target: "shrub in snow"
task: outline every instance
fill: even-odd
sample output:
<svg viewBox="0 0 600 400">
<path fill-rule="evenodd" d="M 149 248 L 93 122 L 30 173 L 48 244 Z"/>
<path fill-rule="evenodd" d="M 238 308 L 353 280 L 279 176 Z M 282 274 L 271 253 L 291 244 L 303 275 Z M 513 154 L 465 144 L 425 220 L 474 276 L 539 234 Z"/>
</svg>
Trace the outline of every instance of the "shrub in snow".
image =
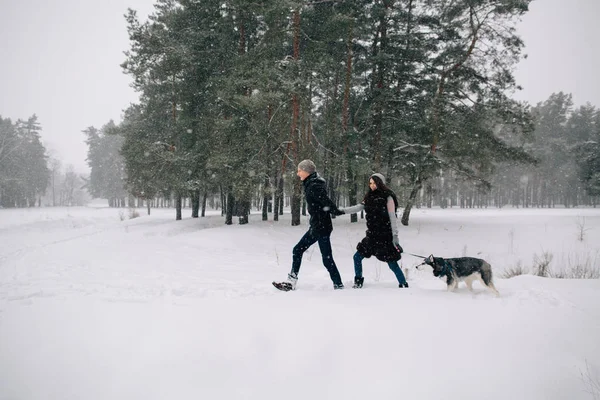
<svg viewBox="0 0 600 400">
<path fill-rule="evenodd" d="M 523 268 L 521 261 L 519 261 L 515 267 L 511 267 L 505 270 L 501 276 L 501 277 L 506 279 L 525 274 L 527 274 L 527 270 Z"/>
<path fill-rule="evenodd" d="M 586 228 L 585 221 L 585 217 L 579 217 L 576 223 L 577 225 L 577 240 L 583 242 L 585 238 L 585 235 L 589 228 Z"/>
<path fill-rule="evenodd" d="M 600 378 L 597 372 L 592 371 L 587 361 L 586 362 L 586 372 L 581 371 L 581 378 L 586 387 L 586 392 L 591 395 L 593 400 L 600 400 Z"/>
<path fill-rule="evenodd" d="M 588 253 L 583 255 L 569 255 L 563 264 L 566 265 L 566 269 L 555 273 L 551 273 L 551 277 L 562 279 L 600 279 L 600 251 L 596 251 L 594 255 Z"/>
<path fill-rule="evenodd" d="M 549 266 L 553 258 L 553 254 L 546 251 L 544 251 L 541 256 L 534 254 L 534 261 L 533 270 L 535 275 L 542 277 L 549 277 Z"/>
</svg>

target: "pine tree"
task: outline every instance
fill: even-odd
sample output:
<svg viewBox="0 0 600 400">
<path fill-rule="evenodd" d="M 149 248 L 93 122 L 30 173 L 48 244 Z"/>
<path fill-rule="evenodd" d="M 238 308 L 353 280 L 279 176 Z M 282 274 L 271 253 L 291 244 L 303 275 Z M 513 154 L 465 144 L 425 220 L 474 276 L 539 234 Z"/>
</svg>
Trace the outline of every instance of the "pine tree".
<svg viewBox="0 0 600 400">
<path fill-rule="evenodd" d="M 569 119 L 568 127 L 571 132 L 569 136 L 573 153 L 576 157 L 578 168 L 578 178 L 583 182 L 586 193 L 591 196 L 596 196 L 600 195 L 600 111 L 590 104 L 587 104 L 575 110 Z"/>
<path fill-rule="evenodd" d="M 46 189 L 50 177 L 47 163 L 46 150 L 41 142 L 40 135 L 41 127 L 37 120 L 37 116 L 33 115 L 26 121 L 18 120 L 13 124 L 11 120 L 0 118 L 0 204 L 4 207 L 32 207 L 40 203 L 40 199 Z"/>
<path fill-rule="evenodd" d="M 87 137 L 86 142 L 88 145 L 88 155 L 87 160 L 91 171 L 88 186 L 88 190 L 92 196 L 100 198 L 106 198 L 110 207 L 124 207 L 126 198 L 124 161 L 120 151 L 123 143 L 123 139 L 119 134 L 118 129 L 114 122 L 110 121 L 99 130 L 93 127 L 86 128 L 83 132 Z"/>
<path fill-rule="evenodd" d="M 458 138 L 464 143 L 475 137 L 466 130 L 459 131 L 453 130 L 464 117 L 465 113 L 475 113 L 484 109 L 489 116 L 489 110 L 495 110 L 498 116 L 506 115 L 514 104 L 509 101 L 504 93 L 517 87 L 511 71 L 520 57 L 523 43 L 515 33 L 514 23 L 528 10 L 529 0 L 507 2 L 503 1 L 476 1 L 464 0 L 455 2 L 435 1 L 431 19 L 426 19 L 427 26 L 431 27 L 432 45 L 431 61 L 425 67 L 425 73 L 435 84 L 434 90 L 428 94 L 432 104 L 428 109 L 421 139 L 417 141 L 417 158 L 414 162 L 413 187 L 402 217 L 402 224 L 408 224 L 411 207 L 417 192 L 425 180 L 430 178 L 441 165 L 461 165 L 460 161 L 443 149 L 450 148 Z M 503 147 L 507 155 L 522 155 L 521 160 L 527 160 L 522 151 L 498 144 L 498 140 L 477 140 L 477 148 L 482 160 L 486 157 L 485 150 Z M 498 155 L 495 150 L 486 154 Z M 513 113 L 520 112 L 517 106 Z M 462 173 L 462 167 L 456 171 Z M 475 118 L 482 121 L 481 116 Z"/>
</svg>

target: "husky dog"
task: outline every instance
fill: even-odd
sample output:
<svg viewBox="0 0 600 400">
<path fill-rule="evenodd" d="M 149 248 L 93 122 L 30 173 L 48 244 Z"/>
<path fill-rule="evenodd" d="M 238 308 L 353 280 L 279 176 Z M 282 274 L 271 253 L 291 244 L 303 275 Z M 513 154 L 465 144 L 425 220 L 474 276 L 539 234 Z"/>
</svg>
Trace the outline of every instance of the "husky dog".
<svg viewBox="0 0 600 400">
<path fill-rule="evenodd" d="M 424 259 L 423 263 L 416 267 L 426 264 L 432 267 L 434 276 L 438 277 L 442 279 L 446 278 L 447 288 L 448 291 L 454 291 L 458 285 L 459 281 L 464 281 L 471 292 L 472 290 L 472 281 L 478 280 L 499 297 L 499 293 L 492 282 L 492 272 L 491 265 L 483 259 L 469 257 L 453 258 L 449 258 L 445 259 L 431 255 Z"/>
</svg>

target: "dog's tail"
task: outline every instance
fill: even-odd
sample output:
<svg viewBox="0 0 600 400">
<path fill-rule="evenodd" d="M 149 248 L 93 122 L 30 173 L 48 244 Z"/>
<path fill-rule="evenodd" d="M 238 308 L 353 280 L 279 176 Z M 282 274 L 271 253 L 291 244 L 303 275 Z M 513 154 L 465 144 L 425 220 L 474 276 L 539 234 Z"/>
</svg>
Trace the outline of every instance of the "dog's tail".
<svg viewBox="0 0 600 400">
<path fill-rule="evenodd" d="M 486 286 L 489 286 L 491 283 L 493 286 L 493 279 L 491 265 L 488 263 L 484 261 L 482 266 L 481 271 L 482 278 Z"/>
<path fill-rule="evenodd" d="M 499 296 L 499 293 L 495 286 L 493 282 L 492 269 L 490 264 L 484 261 L 484 262 L 481 269 L 481 276 L 484 283 L 484 284 L 498 296 Z"/>
</svg>

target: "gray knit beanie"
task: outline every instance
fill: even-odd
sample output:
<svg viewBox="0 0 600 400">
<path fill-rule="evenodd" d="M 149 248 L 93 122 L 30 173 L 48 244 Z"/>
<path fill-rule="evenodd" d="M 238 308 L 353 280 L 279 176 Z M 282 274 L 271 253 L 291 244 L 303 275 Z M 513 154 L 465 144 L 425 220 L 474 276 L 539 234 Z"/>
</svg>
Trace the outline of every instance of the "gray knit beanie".
<svg viewBox="0 0 600 400">
<path fill-rule="evenodd" d="M 310 174 L 316 172 L 316 166 L 313 161 L 309 160 L 310 159 L 305 159 L 298 164 L 298 169 L 302 170 Z"/>
<path fill-rule="evenodd" d="M 380 180 L 381 178 L 382 183 L 385 184 L 386 184 L 385 176 L 380 173 L 375 173 L 371 175 L 371 177 L 375 176 L 379 178 Z"/>
</svg>

